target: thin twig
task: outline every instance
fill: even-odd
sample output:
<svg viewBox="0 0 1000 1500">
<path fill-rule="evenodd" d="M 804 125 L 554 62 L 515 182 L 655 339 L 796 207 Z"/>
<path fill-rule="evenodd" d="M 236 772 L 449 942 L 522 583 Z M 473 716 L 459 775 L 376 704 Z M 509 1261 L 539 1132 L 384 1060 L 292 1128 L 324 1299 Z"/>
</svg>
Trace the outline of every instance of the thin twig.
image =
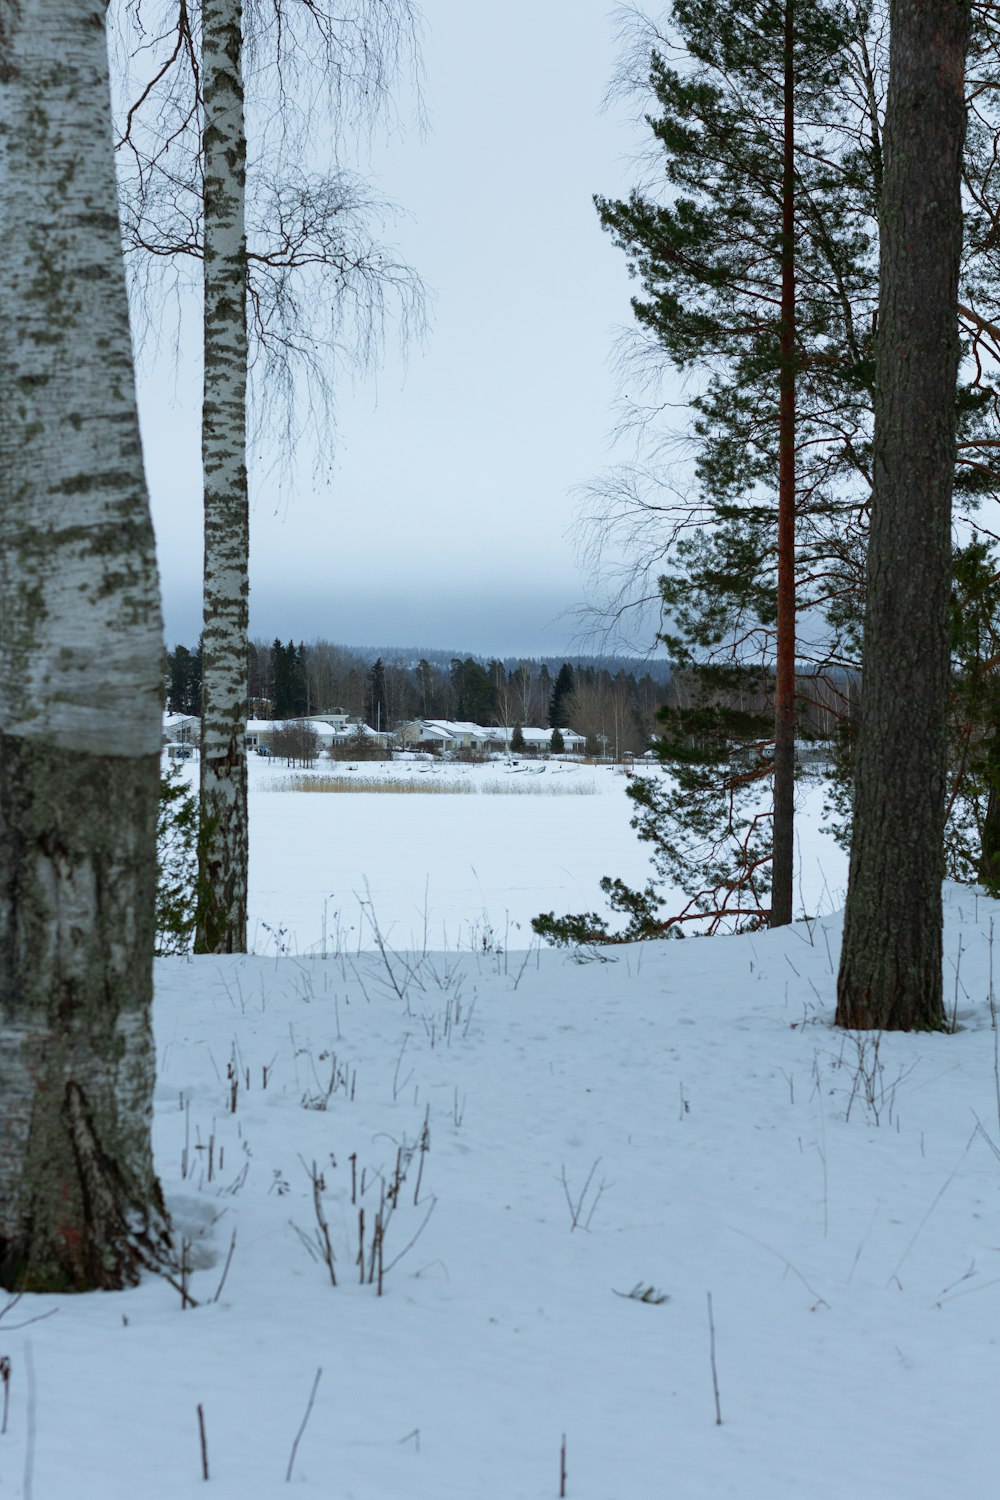
<svg viewBox="0 0 1000 1500">
<path fill-rule="evenodd" d="M 322 1368 L 318 1366 L 303 1418 L 293 1443 L 286 1473 L 286 1482 L 290 1482 L 297 1452 L 300 1441 L 303 1435 L 313 1407 L 317 1390 L 322 1373 Z"/>
<path fill-rule="evenodd" d="M 710 1357 L 716 1416 L 716 1425 L 722 1425 L 722 1420 L 716 1362 L 715 1345 L 715 1330 L 711 1292 L 707 1292 L 707 1297 L 710 1338 Z"/>
<path fill-rule="evenodd" d="M 200 1402 L 197 1407 L 203 1481 L 209 1481 L 209 1470 L 207 1448 L 207 1442 L 203 1407 Z"/>
<path fill-rule="evenodd" d="M 437 1198 L 432 1196 L 425 1216 L 417 1230 L 409 1241 L 403 1248 L 384 1268 L 385 1275 L 398 1263 L 413 1246 L 422 1234 L 436 1205 Z"/>
<path fill-rule="evenodd" d="M 237 1235 L 234 1228 L 231 1238 L 231 1240 L 222 1275 L 217 1289 L 212 1300 L 215 1304 L 219 1301 L 230 1267 L 232 1261 L 235 1248 Z"/>
</svg>

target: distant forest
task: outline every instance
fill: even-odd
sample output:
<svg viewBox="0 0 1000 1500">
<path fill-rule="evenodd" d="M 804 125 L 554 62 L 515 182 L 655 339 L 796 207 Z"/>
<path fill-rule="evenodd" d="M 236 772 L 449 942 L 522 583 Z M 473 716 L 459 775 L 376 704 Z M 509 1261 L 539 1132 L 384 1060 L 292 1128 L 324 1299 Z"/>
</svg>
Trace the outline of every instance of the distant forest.
<svg viewBox="0 0 1000 1500">
<path fill-rule="evenodd" d="M 484 725 L 570 727 L 587 736 L 598 751 L 603 743 L 619 753 L 644 749 L 654 731 L 656 711 L 673 696 L 667 663 L 647 663 L 625 658 L 487 659 L 435 651 L 406 652 L 398 648 L 352 648 L 321 640 L 284 644 L 277 640 L 248 642 L 248 696 L 250 716 L 277 719 L 304 717 L 340 709 L 378 728 L 392 730 L 414 718 L 466 720 Z M 165 689 L 170 712 L 200 714 L 201 649 L 179 645 L 167 654 Z"/>
<path fill-rule="evenodd" d="M 301 643 L 257 640 L 248 641 L 248 700 L 250 717 L 276 719 L 307 717 L 340 709 L 378 729 L 391 730 L 414 718 L 464 720 L 486 725 L 571 728 L 587 737 L 589 752 L 619 754 L 644 751 L 655 733 L 659 708 L 684 706 L 691 685 L 665 661 L 638 661 L 633 658 L 482 658 L 429 650 L 422 653 L 394 648 L 351 648 L 323 640 Z M 201 715 L 201 658 L 200 647 L 177 646 L 166 654 L 165 691 L 169 712 Z M 760 668 L 742 673 L 737 695 L 740 708 L 752 712 L 765 705 L 774 689 L 768 671 Z M 833 731 L 833 694 L 828 714 L 812 682 L 809 729 L 823 736 Z"/>
</svg>

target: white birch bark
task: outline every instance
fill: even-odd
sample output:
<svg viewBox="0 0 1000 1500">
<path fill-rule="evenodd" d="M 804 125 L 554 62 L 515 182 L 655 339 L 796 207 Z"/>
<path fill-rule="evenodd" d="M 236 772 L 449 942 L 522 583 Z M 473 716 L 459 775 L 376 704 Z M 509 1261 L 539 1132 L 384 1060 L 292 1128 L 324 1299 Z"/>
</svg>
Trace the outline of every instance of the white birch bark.
<svg viewBox="0 0 1000 1500">
<path fill-rule="evenodd" d="M 205 0 L 202 12 L 202 71 L 204 94 L 204 362 L 203 445 L 205 531 L 201 783 L 201 816 L 199 840 L 198 919 L 195 946 L 198 952 L 244 952 L 246 947 L 247 864 L 247 783 L 245 737 L 247 706 L 248 574 L 249 545 L 246 446 L 247 353 L 245 192 L 246 152 L 242 74 L 242 0 Z"/>
<path fill-rule="evenodd" d="M 140 447 L 114 176 L 104 6 L 92 0 L 0 0 L 0 606 L 0 1283 L 22 1289 L 115 1287 L 129 1282 L 166 1247 L 167 1224 L 153 1168 L 150 1136 L 154 1066 L 150 1025 L 162 639 L 155 557 Z"/>
</svg>

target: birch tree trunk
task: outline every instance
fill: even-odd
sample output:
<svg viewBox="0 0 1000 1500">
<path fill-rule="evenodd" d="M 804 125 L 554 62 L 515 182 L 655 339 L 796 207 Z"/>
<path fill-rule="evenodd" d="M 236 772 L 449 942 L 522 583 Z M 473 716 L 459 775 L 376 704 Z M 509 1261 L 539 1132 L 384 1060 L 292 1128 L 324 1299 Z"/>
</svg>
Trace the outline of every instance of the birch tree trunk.
<svg viewBox="0 0 1000 1500">
<path fill-rule="evenodd" d="M 204 954 L 246 951 L 248 834 L 246 750 L 249 535 L 246 448 L 247 359 L 245 190 L 246 152 L 242 74 L 242 0 L 205 0 L 202 13 L 202 70 L 204 93 L 204 356 L 203 449 L 205 537 L 200 830 L 196 951 Z"/>
<path fill-rule="evenodd" d="M 93 0 L 0 0 L 0 606 L 0 1281 L 10 1289 L 111 1288 L 130 1283 L 167 1248 L 168 1225 L 153 1167 L 150 1134 L 154 1070 L 150 1017 L 155 891 L 155 839 L 161 723 L 161 627 L 155 557 L 140 448 L 113 163 L 108 65 L 102 6 Z"/>
<path fill-rule="evenodd" d="M 840 1026 L 911 1030 L 943 1027 L 941 886 L 944 870 L 945 721 L 950 668 L 951 502 L 955 465 L 955 405 L 959 347 L 956 303 L 962 238 L 961 165 L 965 126 L 964 79 L 970 8 L 957 0 L 893 0 L 882 203 L 872 504 L 861 707 L 852 846 L 836 1019 Z"/>
</svg>

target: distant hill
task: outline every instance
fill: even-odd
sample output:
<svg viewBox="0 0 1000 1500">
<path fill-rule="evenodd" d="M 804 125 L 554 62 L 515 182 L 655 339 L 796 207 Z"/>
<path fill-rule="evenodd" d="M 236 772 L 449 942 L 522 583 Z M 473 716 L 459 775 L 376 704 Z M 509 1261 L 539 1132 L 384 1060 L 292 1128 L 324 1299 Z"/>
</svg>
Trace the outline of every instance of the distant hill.
<svg viewBox="0 0 1000 1500">
<path fill-rule="evenodd" d="M 459 648 L 449 649 L 394 645 L 356 646 L 337 642 L 339 648 L 371 663 L 380 657 L 387 661 L 398 662 L 412 667 L 422 659 L 433 665 L 447 667 L 455 659 L 476 661 L 486 665 L 492 660 L 501 660 L 509 671 L 524 662 L 536 669 L 545 665 L 553 676 L 565 662 L 572 666 L 608 670 L 613 675 L 622 670 L 639 678 L 648 674 L 655 682 L 668 682 L 671 676 L 670 665 L 665 659 L 622 655 L 598 655 L 567 652 L 563 654 L 531 656 L 483 654 Z"/>
</svg>

